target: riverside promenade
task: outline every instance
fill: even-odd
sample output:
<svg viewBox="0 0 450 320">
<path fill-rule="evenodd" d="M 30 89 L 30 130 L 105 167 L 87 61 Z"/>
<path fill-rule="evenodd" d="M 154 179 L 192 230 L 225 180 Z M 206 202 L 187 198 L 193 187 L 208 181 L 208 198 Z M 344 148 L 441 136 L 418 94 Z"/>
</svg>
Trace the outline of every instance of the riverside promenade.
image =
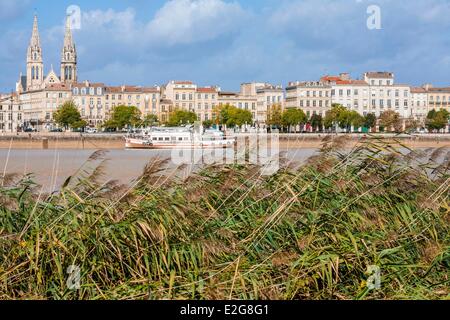
<svg viewBox="0 0 450 320">
<path fill-rule="evenodd" d="M 75 133 L 36 133 L 0 134 L 0 149 L 78 149 L 85 150 L 106 149 L 104 150 L 124 149 L 124 133 L 99 133 L 95 134 Z M 400 141 L 407 146 L 413 148 L 431 148 L 450 147 L 450 134 L 402 134 L 398 135 L 394 134 L 332 134 L 322 133 L 318 134 L 308 133 L 306 134 L 279 134 L 280 144 L 280 149 L 320 148 L 323 143 L 323 139 L 328 136 L 335 138 L 345 136 L 349 139 L 349 144 L 356 143 L 371 136 L 381 137 L 389 141 L 395 139 Z"/>
</svg>

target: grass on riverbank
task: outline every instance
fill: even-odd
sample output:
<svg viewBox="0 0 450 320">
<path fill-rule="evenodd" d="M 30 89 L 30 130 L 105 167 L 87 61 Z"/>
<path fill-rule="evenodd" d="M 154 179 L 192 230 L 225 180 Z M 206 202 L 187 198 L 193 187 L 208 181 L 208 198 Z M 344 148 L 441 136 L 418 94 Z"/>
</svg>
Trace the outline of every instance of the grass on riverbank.
<svg viewBox="0 0 450 320">
<path fill-rule="evenodd" d="M 4 177 L 0 190 L 0 299 L 335 299 L 449 299 L 450 232 L 450 154 L 443 149 L 400 153 L 395 145 L 389 145 L 377 139 L 367 141 L 348 151 L 342 151 L 343 138 L 324 143 L 321 153 L 299 167 L 286 162 L 278 173 L 271 177 L 260 177 L 260 168 L 253 166 L 209 167 L 183 181 L 175 175 L 162 174 L 164 160 L 156 160 L 148 165 L 143 174 L 130 189 L 112 182 L 102 185 L 97 179 L 102 173 L 101 151 L 94 153 L 88 163 L 97 163 L 94 168 L 68 180 L 59 194 L 41 195 L 29 176 L 19 180 L 14 176 Z M 81 289 L 69 290 L 67 286 L 67 268 L 71 265 L 79 266 L 81 271 Z M 381 268 L 381 290 L 367 290 L 368 267 L 374 265 Z"/>
</svg>

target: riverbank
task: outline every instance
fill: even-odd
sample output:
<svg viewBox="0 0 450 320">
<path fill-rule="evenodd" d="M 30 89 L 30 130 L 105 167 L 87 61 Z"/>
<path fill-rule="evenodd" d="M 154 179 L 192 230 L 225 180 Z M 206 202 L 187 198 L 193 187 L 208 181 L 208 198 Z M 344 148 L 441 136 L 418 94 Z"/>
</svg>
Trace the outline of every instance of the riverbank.
<svg viewBox="0 0 450 320">
<path fill-rule="evenodd" d="M 34 133 L 31 134 L 24 133 L 16 135 L 0 135 L 0 149 L 25 149 L 29 150 L 38 149 L 64 149 L 87 150 L 120 150 L 124 149 L 124 139 L 123 134 L 94 134 L 90 135 L 77 133 L 50 133 L 46 134 Z M 329 135 L 332 139 L 346 135 L 349 141 L 349 147 L 368 137 L 367 135 L 359 134 L 340 135 L 314 134 L 280 134 L 280 149 L 284 150 L 295 149 L 301 149 L 320 148 L 325 138 Z M 385 135 L 378 135 L 388 142 L 395 140 L 401 141 L 402 143 L 411 148 L 431 148 L 450 147 L 450 135 L 398 135 L 387 134 Z"/>
<path fill-rule="evenodd" d="M 3 251 L 0 272 L 0 295 L 1 299 L 96 300 L 184 300 L 188 299 L 209 300 L 428 300 L 448 299 L 448 249 L 450 245 L 448 175 L 446 162 L 429 176 L 428 169 L 439 166 L 431 149 L 420 156 L 391 154 L 382 142 L 377 147 L 387 150 L 388 154 L 379 154 L 377 150 L 356 150 L 345 158 L 329 150 L 298 168 L 286 164 L 275 176 L 261 176 L 254 166 L 215 166 L 203 168 L 203 174 L 180 179 L 184 166 L 169 175 L 161 175 L 166 162 L 153 160 L 140 174 L 136 183 L 124 187 L 115 182 L 104 183 L 98 180 L 104 170 L 94 169 L 102 153 L 98 152 L 81 171 L 83 180 L 80 184 L 75 173 L 68 181 L 66 173 L 58 169 L 58 163 L 65 165 L 89 151 L 67 150 L 21 150 L 32 163 L 54 163 L 52 176 L 64 176 L 67 186 L 60 192 L 51 192 L 51 196 L 27 181 L 15 182 L 9 177 L 0 186 L 2 213 L 0 217 L 0 235 Z M 139 154 L 153 157 L 155 150 L 107 151 L 104 156 L 112 159 L 117 152 L 119 160 Z M 81 271 L 78 290 L 67 290 L 66 271 L 70 266 Z M 381 271 L 381 286 L 373 291 L 369 285 Z M 137 165 L 131 163 L 117 164 L 116 173 Z M 53 161 L 40 158 L 39 154 L 54 154 Z M 48 185 L 56 184 L 47 174 Z M 67 159 L 57 155 L 67 153 Z"/>
</svg>

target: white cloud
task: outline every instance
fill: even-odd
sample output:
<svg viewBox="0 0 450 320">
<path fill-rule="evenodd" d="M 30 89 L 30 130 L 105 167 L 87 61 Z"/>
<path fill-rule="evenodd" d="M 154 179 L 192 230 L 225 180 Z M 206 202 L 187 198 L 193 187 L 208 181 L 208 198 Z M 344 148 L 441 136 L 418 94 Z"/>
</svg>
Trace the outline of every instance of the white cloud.
<svg viewBox="0 0 450 320">
<path fill-rule="evenodd" d="M 170 45 L 183 44 L 188 44 L 211 40 L 228 33 L 236 30 L 244 21 L 247 15 L 238 3 L 229 3 L 219 0 L 171 0 L 162 7 L 156 14 L 153 20 L 147 26 L 148 33 L 158 40 Z"/>
<path fill-rule="evenodd" d="M 16 16 L 29 4 L 30 0 L 0 0 L 0 19 L 7 19 L 12 18 Z"/>
</svg>

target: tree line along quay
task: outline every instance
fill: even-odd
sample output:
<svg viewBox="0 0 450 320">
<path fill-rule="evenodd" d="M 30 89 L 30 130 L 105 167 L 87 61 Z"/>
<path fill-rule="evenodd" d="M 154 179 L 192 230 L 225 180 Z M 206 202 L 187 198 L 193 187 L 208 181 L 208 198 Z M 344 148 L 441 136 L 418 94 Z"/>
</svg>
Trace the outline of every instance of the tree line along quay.
<svg viewBox="0 0 450 320">
<path fill-rule="evenodd" d="M 339 104 L 333 104 L 330 110 L 326 112 L 324 117 L 315 114 L 310 117 L 301 109 L 284 109 L 278 105 L 272 106 L 267 114 L 266 125 L 257 127 L 269 131 L 276 129 L 283 133 L 292 133 L 307 132 L 318 133 L 323 132 L 327 133 L 334 132 L 354 133 L 358 132 L 367 133 L 387 132 L 392 133 L 413 133 L 418 132 L 445 133 L 450 121 L 450 113 L 444 109 L 437 111 L 433 109 L 429 112 L 423 125 L 416 120 L 410 119 L 402 119 L 399 114 L 391 110 L 384 111 L 378 118 L 372 112 L 364 116 Z M 121 105 L 114 108 L 110 117 L 103 125 L 97 127 L 98 131 L 115 132 L 133 128 L 146 127 L 159 125 L 168 126 L 176 126 L 193 124 L 199 120 L 196 113 L 184 110 L 175 110 L 171 112 L 167 121 L 160 121 L 156 115 L 152 114 L 142 115 L 138 107 Z M 252 116 L 250 112 L 228 104 L 215 107 L 212 120 L 208 120 L 201 122 L 204 127 L 226 128 L 244 132 L 251 128 L 255 128 L 252 122 Z M 88 123 L 83 119 L 74 102 L 70 101 L 65 103 L 55 112 L 54 119 L 57 125 L 66 130 L 83 132 Z"/>
</svg>

